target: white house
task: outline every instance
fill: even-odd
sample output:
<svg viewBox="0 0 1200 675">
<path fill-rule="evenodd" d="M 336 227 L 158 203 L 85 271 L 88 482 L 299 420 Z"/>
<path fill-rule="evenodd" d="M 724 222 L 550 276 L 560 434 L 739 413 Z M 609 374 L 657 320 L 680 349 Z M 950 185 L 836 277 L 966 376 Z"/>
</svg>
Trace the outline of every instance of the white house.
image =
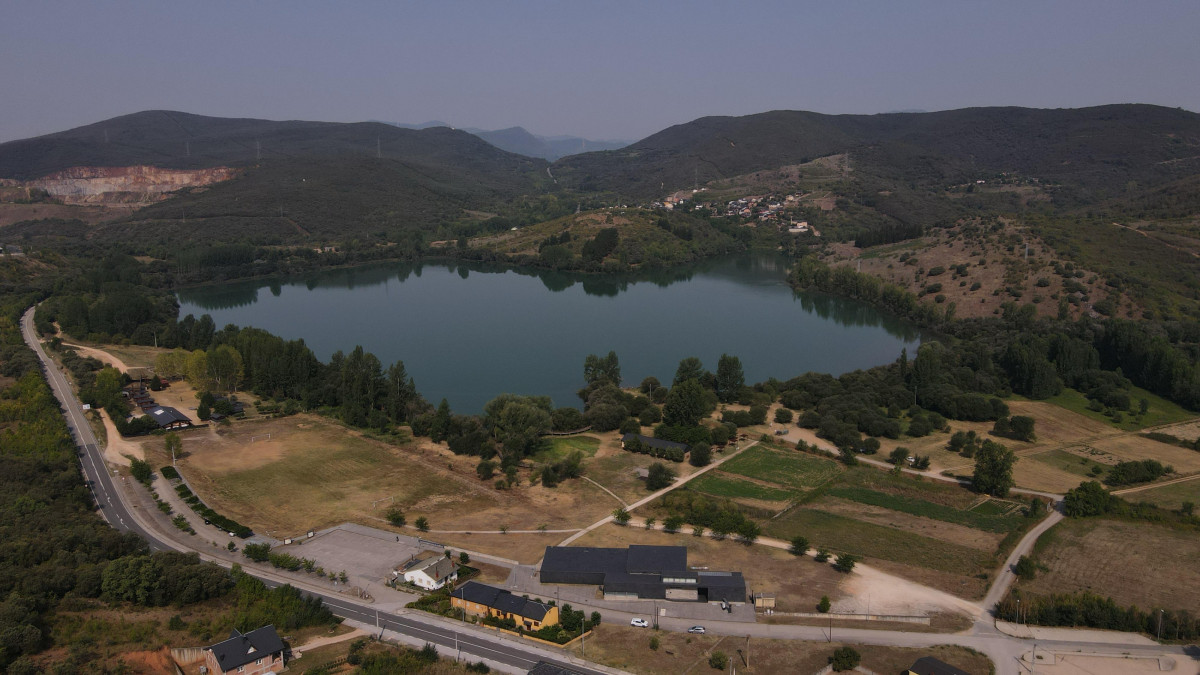
<svg viewBox="0 0 1200 675">
<path fill-rule="evenodd" d="M 453 584 L 458 578 L 458 566 L 450 559 L 443 556 L 422 561 L 417 561 L 404 570 L 403 577 L 405 581 L 427 590 L 437 590 L 449 583 Z"/>
</svg>

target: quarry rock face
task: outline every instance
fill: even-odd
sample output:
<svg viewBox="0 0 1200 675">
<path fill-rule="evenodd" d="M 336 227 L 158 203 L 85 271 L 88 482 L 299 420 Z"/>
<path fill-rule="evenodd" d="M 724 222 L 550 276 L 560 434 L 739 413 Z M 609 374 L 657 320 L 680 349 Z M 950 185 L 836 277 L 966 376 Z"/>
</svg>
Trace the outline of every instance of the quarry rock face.
<svg viewBox="0 0 1200 675">
<path fill-rule="evenodd" d="M 140 165 L 124 167 L 75 167 L 24 183 L 28 187 L 44 190 L 53 197 L 68 204 L 136 203 L 160 201 L 168 197 L 168 193 L 187 188 L 205 186 L 231 178 L 237 173 L 235 169 L 224 167 L 190 170 L 169 169 Z"/>
</svg>

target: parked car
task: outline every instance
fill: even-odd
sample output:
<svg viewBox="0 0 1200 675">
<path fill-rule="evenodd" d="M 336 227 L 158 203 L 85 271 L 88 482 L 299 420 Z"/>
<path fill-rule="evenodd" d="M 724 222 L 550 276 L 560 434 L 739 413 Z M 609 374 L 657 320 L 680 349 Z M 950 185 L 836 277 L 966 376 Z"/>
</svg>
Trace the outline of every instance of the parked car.
<svg viewBox="0 0 1200 675">
<path fill-rule="evenodd" d="M 631 626 L 638 627 L 648 627 L 649 623 L 645 619 L 639 618 L 632 618 L 631 621 Z"/>
<path fill-rule="evenodd" d="M 690 627 L 687 631 L 688 633 L 697 634 L 705 634 L 706 630 L 704 626 L 697 625 Z"/>
</svg>

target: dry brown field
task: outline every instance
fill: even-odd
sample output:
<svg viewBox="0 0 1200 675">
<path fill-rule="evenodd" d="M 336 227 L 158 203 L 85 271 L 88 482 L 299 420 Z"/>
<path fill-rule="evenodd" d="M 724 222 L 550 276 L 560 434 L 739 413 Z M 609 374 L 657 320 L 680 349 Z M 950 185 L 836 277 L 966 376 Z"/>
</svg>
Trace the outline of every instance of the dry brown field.
<svg viewBox="0 0 1200 675">
<path fill-rule="evenodd" d="M 746 637 L 698 635 L 603 624 L 588 637 L 586 647 L 587 659 L 630 672 L 657 675 L 661 673 L 714 673 L 708 663 L 710 652 L 720 651 L 728 656 L 737 672 L 771 674 L 777 673 L 800 674 L 815 673 L 826 666 L 831 654 L 846 643 L 809 642 L 794 640 L 750 639 L 748 655 Z M 924 649 L 851 645 L 862 655 L 861 665 L 877 673 L 901 673 L 921 656 L 932 656 L 971 673 L 989 673 L 993 665 L 986 656 L 961 647 L 945 645 Z M 582 656 L 585 646 L 576 642 L 570 647 L 577 656 Z M 661 643 L 656 651 L 650 648 L 650 637 L 657 637 Z M 750 665 L 746 665 L 743 655 L 749 656 Z"/>
<path fill-rule="evenodd" d="M 1090 518 L 1064 520 L 1045 535 L 1038 545 L 1034 558 L 1048 568 L 1033 581 L 1019 583 L 1018 588 L 1040 594 L 1085 591 L 1112 598 L 1120 605 L 1148 608 L 1195 609 L 1200 603 L 1200 537 L 1196 532 L 1179 531 L 1149 523 Z"/>
</svg>

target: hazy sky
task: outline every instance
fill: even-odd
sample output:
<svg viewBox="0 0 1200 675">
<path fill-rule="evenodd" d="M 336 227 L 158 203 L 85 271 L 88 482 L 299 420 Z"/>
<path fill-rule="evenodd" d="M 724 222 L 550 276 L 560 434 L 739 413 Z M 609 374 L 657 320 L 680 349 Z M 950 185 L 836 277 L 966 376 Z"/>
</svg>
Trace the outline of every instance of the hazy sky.
<svg viewBox="0 0 1200 675">
<path fill-rule="evenodd" d="M 1122 102 L 1143 102 L 1200 110 L 1200 1 L 1070 1 L 822 2 L 450 2 L 76 2 L 3 0 L 0 4 L 0 141 L 39 135 L 146 109 L 173 109 L 209 115 L 340 121 L 382 120 L 416 122 L 438 119 L 456 126 L 494 128 L 521 125 L 536 133 L 634 139 L 701 116 L 796 108 L 831 113 L 872 113 L 903 109 L 933 110 L 986 105 L 1073 107 Z"/>
</svg>

